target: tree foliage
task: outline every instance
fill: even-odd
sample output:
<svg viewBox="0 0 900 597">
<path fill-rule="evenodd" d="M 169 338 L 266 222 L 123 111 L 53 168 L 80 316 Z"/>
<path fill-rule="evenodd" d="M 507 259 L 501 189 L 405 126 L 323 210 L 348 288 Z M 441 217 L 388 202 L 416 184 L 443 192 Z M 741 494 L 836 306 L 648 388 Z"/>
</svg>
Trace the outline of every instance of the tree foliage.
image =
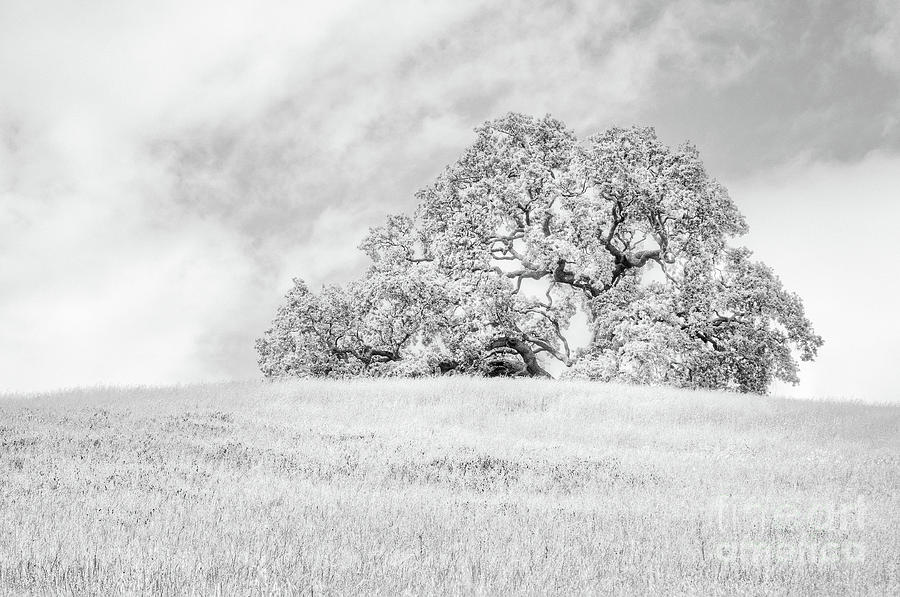
<svg viewBox="0 0 900 597">
<path fill-rule="evenodd" d="M 570 376 L 764 393 L 774 379 L 797 382 L 797 359 L 812 360 L 822 343 L 805 316 L 800 298 L 786 291 L 770 268 L 752 259 L 749 249 L 730 247 L 729 240 L 746 232 L 746 223 L 724 187 L 708 174 L 694 145 L 667 147 L 650 128 L 614 128 L 580 142 L 561 122 L 549 116 L 539 119 L 513 113 L 477 128 L 475 142 L 429 186 L 418 192 L 414 216 L 392 215 L 360 244 L 373 263 L 364 276 L 343 288 L 330 286 L 315 295 L 298 279 L 258 345 L 260 367 L 266 376 L 427 375 L 452 371 L 493 375 L 546 376 L 549 363 L 556 362 Z M 576 350 L 571 339 L 581 334 L 588 344 Z"/>
</svg>

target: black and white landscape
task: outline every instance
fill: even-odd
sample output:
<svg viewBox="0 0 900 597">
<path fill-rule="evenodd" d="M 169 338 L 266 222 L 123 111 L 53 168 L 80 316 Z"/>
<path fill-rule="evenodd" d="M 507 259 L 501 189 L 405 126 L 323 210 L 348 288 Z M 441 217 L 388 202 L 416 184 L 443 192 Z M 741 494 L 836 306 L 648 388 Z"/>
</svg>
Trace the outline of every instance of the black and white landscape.
<svg viewBox="0 0 900 597">
<path fill-rule="evenodd" d="M 893 230 L 900 217 L 900 7 L 896 0 L 849 2 L 356 2 L 204 1 L 142 3 L 0 0 L 0 594 L 897 594 L 900 588 L 900 317 L 892 305 L 900 287 Z"/>
</svg>

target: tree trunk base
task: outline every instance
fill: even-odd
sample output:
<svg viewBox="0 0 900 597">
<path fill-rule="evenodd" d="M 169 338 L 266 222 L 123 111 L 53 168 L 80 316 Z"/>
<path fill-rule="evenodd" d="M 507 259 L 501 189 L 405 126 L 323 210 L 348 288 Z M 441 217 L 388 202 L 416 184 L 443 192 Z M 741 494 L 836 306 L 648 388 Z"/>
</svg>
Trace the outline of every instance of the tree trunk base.
<svg viewBox="0 0 900 597">
<path fill-rule="evenodd" d="M 539 363 L 537 357 L 530 345 L 522 339 L 513 337 L 504 336 L 493 339 L 488 346 L 489 354 L 486 360 L 489 376 L 509 376 L 552 377 Z M 492 359 L 491 357 L 500 353 L 504 354 L 506 358 Z M 497 363 L 491 368 L 490 363 Z M 515 361 L 521 359 L 521 364 Z M 492 375 L 491 370 L 497 372 Z"/>
</svg>

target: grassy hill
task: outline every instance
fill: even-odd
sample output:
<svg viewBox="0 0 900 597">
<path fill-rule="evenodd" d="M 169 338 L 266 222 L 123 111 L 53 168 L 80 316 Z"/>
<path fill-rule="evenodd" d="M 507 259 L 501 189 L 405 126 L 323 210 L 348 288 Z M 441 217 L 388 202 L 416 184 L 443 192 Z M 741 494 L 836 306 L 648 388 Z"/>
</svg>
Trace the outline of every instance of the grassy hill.
<svg viewBox="0 0 900 597">
<path fill-rule="evenodd" d="M 400 593 L 577 593 L 596 592 L 733 594 L 737 593 L 900 594 L 900 407 L 777 399 L 581 383 L 449 378 L 417 381 L 250 383 L 157 388 L 79 390 L 34 397 L 0 397 L 0 593 L 51 591 L 102 594 L 127 592 L 252 594 L 274 592 L 395 594 Z"/>
</svg>

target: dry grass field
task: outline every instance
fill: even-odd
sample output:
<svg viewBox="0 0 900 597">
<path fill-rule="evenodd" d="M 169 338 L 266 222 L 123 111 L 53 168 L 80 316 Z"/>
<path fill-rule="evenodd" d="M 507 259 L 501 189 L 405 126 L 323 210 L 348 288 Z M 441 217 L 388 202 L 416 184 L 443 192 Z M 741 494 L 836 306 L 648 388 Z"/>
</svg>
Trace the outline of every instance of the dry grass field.
<svg viewBox="0 0 900 597">
<path fill-rule="evenodd" d="M 415 381 L 248 383 L 156 388 L 76 390 L 46 396 L 0 396 L 0 593 L 153 594 L 579 594 L 605 592 L 637 594 L 900 594 L 900 407 L 831 402 L 812 402 L 583 383 L 451 378 Z"/>
</svg>

